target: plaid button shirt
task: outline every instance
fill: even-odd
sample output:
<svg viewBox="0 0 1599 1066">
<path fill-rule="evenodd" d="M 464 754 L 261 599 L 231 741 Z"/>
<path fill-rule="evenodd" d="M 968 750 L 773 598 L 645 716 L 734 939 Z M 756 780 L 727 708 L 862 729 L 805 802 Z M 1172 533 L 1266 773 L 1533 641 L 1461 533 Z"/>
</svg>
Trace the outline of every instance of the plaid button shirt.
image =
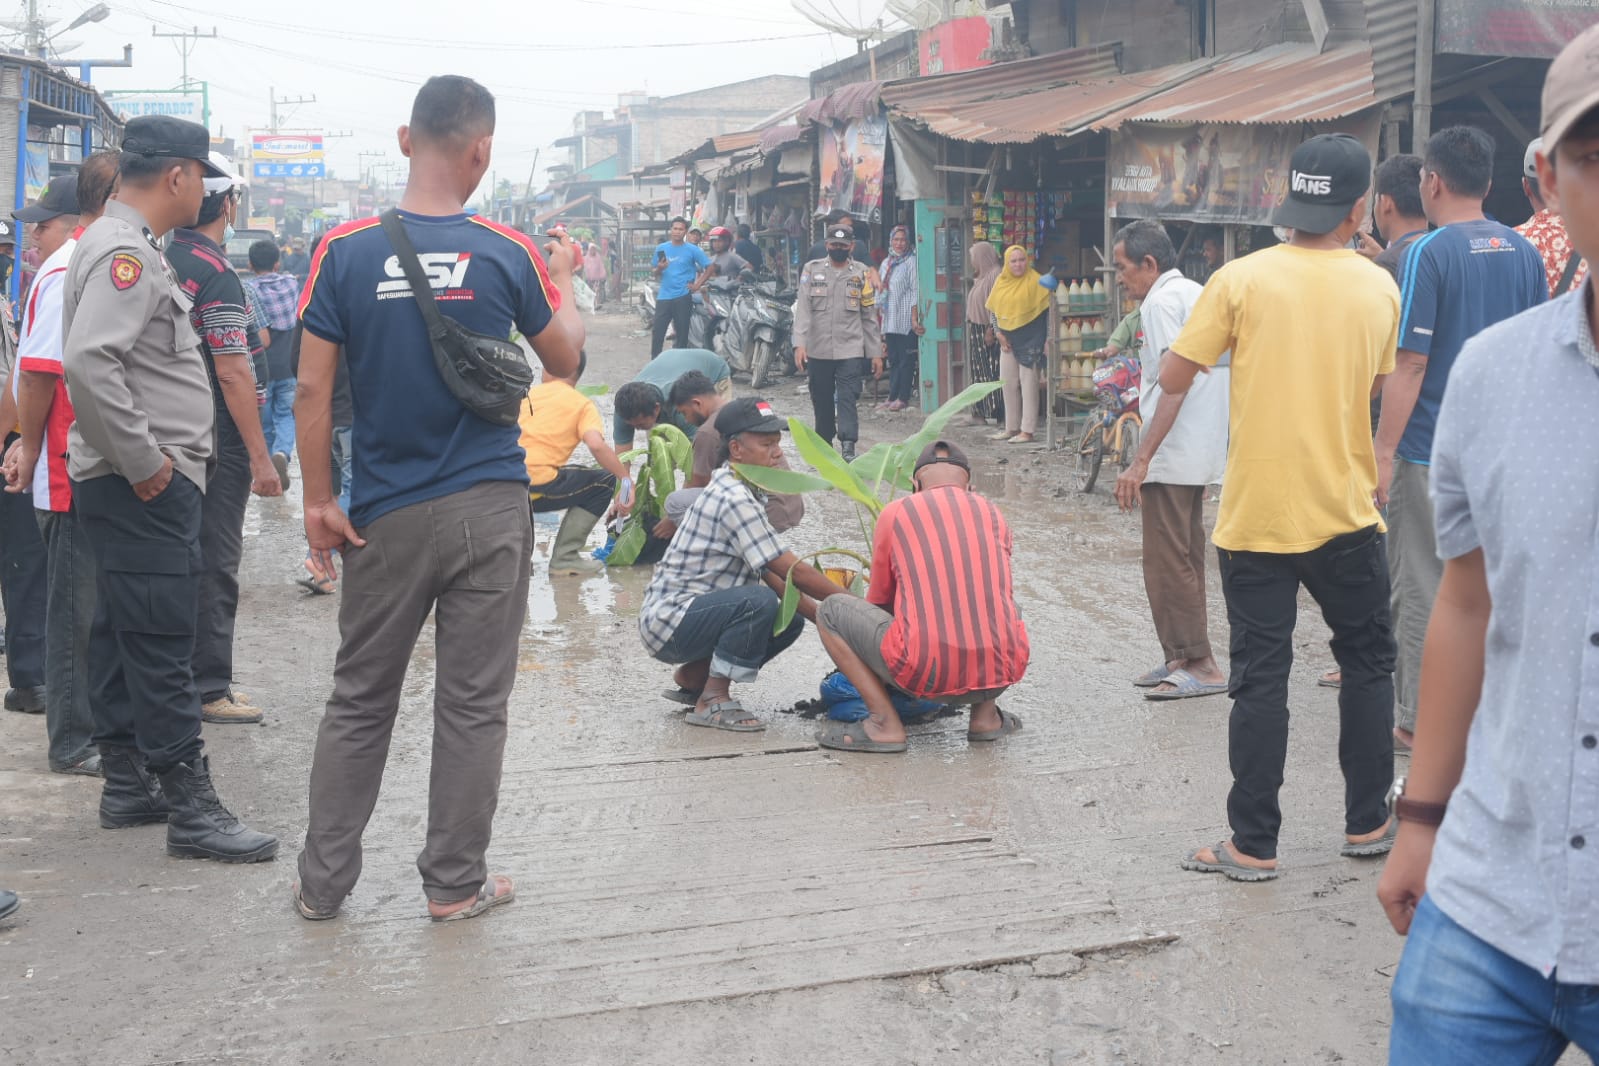
<svg viewBox="0 0 1599 1066">
<path fill-rule="evenodd" d="M 758 583 L 763 569 L 785 552 L 769 521 L 764 503 L 750 486 L 738 478 L 728 465 L 718 469 L 688 511 L 661 561 L 657 563 L 641 607 L 639 625 L 643 643 L 652 654 L 659 653 L 673 635 L 693 600 L 706 593 Z"/>
<path fill-rule="evenodd" d="M 291 275 L 274 273 L 245 277 L 245 284 L 254 298 L 265 326 L 283 331 L 292 330 L 295 324 L 299 291 L 298 284 Z"/>
</svg>

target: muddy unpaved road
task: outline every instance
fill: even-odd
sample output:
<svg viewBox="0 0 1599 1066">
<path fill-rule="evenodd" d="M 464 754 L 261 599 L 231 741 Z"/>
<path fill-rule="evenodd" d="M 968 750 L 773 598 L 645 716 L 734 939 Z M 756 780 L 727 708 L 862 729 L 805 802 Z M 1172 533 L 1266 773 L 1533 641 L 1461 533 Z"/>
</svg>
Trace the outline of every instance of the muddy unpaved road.
<svg viewBox="0 0 1599 1066">
<path fill-rule="evenodd" d="M 308 763 L 336 648 L 336 598 L 311 598 L 292 583 L 304 551 L 297 496 L 251 501 L 238 639 L 239 686 L 269 713 L 263 726 L 205 729 L 223 797 L 250 823 L 283 836 L 278 862 L 239 868 L 165 858 L 159 826 L 106 833 L 95 824 L 96 784 L 45 773 L 42 720 L 0 714 L 0 884 L 21 892 L 24 910 L 0 926 L 0 1062 L 25 1064 L 506 1062 L 562 1064 L 925 1063 L 1366 1064 L 1385 1060 L 1390 974 L 1401 950 L 1373 896 L 1379 863 L 1339 859 L 1342 783 L 1336 766 L 1336 695 L 1313 684 L 1328 663 L 1327 634 L 1308 599 L 1300 615 L 1280 881 L 1251 887 L 1179 871 L 1184 852 L 1224 837 L 1227 700 L 1148 703 L 1127 682 L 1158 656 L 1141 587 L 1137 518 L 1118 515 L 1108 494 L 1068 494 L 1065 462 L 1038 449 L 987 444 L 978 428 L 952 428 L 1015 529 L 1018 594 L 1035 647 L 1029 677 L 1006 698 L 1027 729 L 998 745 L 969 747 L 959 717 L 916 728 L 907 756 L 835 756 L 814 745 L 814 723 L 782 710 L 814 694 L 827 659 L 809 635 L 742 694 L 772 725 L 753 737 L 687 728 L 658 694 L 669 674 L 643 654 L 635 629 L 645 571 L 550 583 L 543 572 L 554 526 L 541 524 L 491 865 L 518 878 L 519 901 L 479 922 L 429 924 L 413 860 L 423 841 L 433 667 L 430 627 L 414 655 L 381 799 L 366 838 L 365 874 L 339 920 L 311 925 L 293 915 L 287 891 L 305 825 Z M 634 317 L 616 314 L 592 321 L 590 381 L 625 382 L 648 352 Z M 855 516 L 837 501 L 820 500 L 789 539 L 800 550 L 859 540 Z M 871 415 L 862 444 L 912 433 L 911 416 Z M 780 414 L 806 413 L 808 401 L 788 379 L 769 391 Z M 1220 593 L 1212 595 L 1212 637 L 1226 647 Z"/>
</svg>

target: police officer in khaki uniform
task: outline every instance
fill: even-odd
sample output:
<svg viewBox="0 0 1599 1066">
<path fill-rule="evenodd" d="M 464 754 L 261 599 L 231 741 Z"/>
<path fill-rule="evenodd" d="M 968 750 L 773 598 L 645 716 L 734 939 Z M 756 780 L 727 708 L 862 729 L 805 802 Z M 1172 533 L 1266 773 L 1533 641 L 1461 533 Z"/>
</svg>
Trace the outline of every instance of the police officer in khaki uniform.
<svg viewBox="0 0 1599 1066">
<path fill-rule="evenodd" d="M 881 336 L 870 267 L 852 260 L 853 232 L 842 226 L 832 226 L 826 233 L 827 259 L 816 259 L 804 264 L 800 278 L 793 337 L 797 368 L 807 371 L 817 433 L 831 442 L 836 435 L 840 452 L 846 462 L 854 458 L 859 437 L 858 402 L 869 360 L 873 376 L 881 376 L 883 365 Z"/>
<path fill-rule="evenodd" d="M 188 301 L 156 243 L 163 233 L 196 223 L 210 166 L 208 132 L 200 125 L 164 116 L 132 118 L 125 129 L 119 191 L 80 239 L 64 284 L 64 371 L 76 419 L 68 438 L 68 473 L 99 571 L 96 610 L 89 643 L 89 684 L 104 775 L 99 821 L 109 829 L 165 820 L 169 855 L 246 863 L 273 858 L 278 840 L 244 827 L 223 807 L 214 790 L 201 739 L 201 708 L 191 666 L 198 603 L 201 499 L 214 449 L 213 399 L 198 337 L 190 324 Z"/>
</svg>

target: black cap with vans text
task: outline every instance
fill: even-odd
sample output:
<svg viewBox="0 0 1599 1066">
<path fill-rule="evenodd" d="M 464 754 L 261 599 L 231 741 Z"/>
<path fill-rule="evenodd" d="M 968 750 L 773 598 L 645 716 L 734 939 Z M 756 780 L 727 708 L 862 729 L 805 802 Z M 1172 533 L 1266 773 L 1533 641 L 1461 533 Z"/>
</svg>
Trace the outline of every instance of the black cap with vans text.
<svg viewBox="0 0 1599 1066">
<path fill-rule="evenodd" d="M 717 414 L 716 429 L 725 440 L 744 432 L 766 433 L 778 433 L 787 428 L 783 420 L 779 418 L 767 400 L 753 397 L 747 397 L 728 401 Z"/>
<path fill-rule="evenodd" d="M 1370 153 L 1359 140 L 1346 134 L 1325 134 L 1313 137 L 1301 144 L 1291 156 L 1287 195 L 1272 215 L 1271 224 L 1318 235 L 1331 233 L 1348 217 L 1354 204 L 1370 189 L 1372 167 Z"/>
</svg>

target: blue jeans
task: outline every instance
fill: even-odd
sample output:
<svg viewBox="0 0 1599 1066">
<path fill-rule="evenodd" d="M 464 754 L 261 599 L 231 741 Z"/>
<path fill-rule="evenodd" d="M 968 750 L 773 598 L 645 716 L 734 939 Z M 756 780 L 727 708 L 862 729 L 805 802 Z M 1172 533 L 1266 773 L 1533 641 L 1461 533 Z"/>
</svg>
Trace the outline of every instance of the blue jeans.
<svg viewBox="0 0 1599 1066">
<path fill-rule="evenodd" d="M 338 500 L 341 510 L 348 516 L 350 507 L 351 477 L 353 457 L 352 448 L 353 430 L 351 426 L 333 428 L 333 458 L 339 479 Z"/>
<path fill-rule="evenodd" d="M 1426 896 L 1417 908 L 1391 994 L 1394 1011 L 1389 1066 L 1552 1066 L 1572 1042 L 1592 1057 L 1599 1056 L 1599 985 L 1565 984 L 1509 957 L 1454 922 Z"/>
<path fill-rule="evenodd" d="M 297 384 L 296 378 L 269 382 L 267 387 L 266 402 L 261 410 L 262 424 L 268 452 L 292 456 L 294 450 L 296 429 L 293 413 L 293 405 Z"/>
<path fill-rule="evenodd" d="M 794 643 L 804 630 L 804 620 L 797 615 L 783 633 L 772 635 L 780 604 L 778 596 L 764 585 L 745 585 L 696 596 L 668 642 L 655 658 L 674 665 L 711 659 L 710 675 L 746 683 L 756 680 L 760 668 Z"/>
</svg>

